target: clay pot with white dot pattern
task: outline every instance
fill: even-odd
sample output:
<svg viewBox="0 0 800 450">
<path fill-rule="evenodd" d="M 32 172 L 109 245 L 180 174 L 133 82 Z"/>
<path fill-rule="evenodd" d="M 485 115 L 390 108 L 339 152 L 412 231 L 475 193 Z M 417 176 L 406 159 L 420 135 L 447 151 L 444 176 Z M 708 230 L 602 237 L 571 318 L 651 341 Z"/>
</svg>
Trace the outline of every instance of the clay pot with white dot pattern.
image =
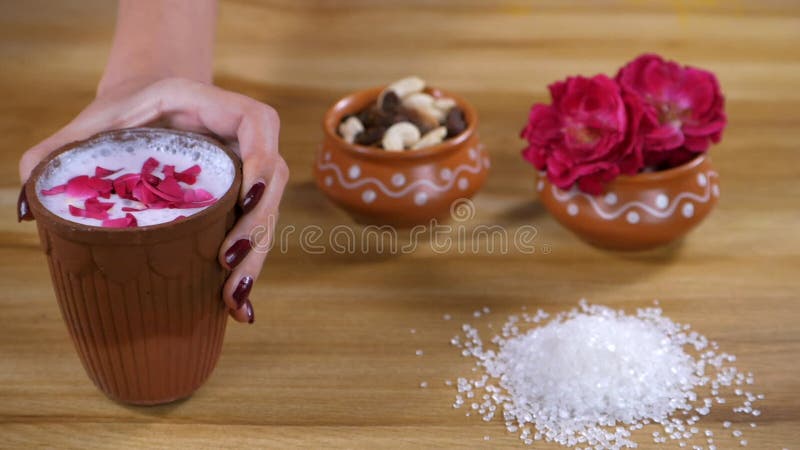
<svg viewBox="0 0 800 450">
<path fill-rule="evenodd" d="M 336 131 L 343 118 L 359 112 L 375 102 L 383 87 L 378 87 L 357 92 L 340 100 L 326 112 L 323 122 L 324 139 L 315 160 L 313 170 L 317 186 L 331 200 L 346 211 L 359 223 L 407 227 L 430 224 L 432 220 L 444 221 L 449 218 L 451 205 L 458 200 L 472 197 L 484 184 L 490 165 L 489 156 L 481 144 L 476 130 L 478 119 L 474 108 L 459 96 L 436 89 L 427 89 L 426 92 L 436 97 L 451 97 L 463 111 L 468 126 L 462 133 L 439 144 L 421 149 L 396 152 L 346 142 Z"/>
<path fill-rule="evenodd" d="M 704 154 L 683 165 L 663 171 L 643 173 L 632 176 L 620 176 L 609 184 L 604 194 L 596 196 L 584 193 L 574 188 L 566 192 L 550 183 L 544 174 L 540 174 L 537 186 L 542 203 L 559 222 L 585 241 L 599 247 L 617 250 L 646 250 L 667 244 L 683 236 L 701 222 L 716 205 L 719 195 L 719 178 L 708 156 Z"/>
</svg>

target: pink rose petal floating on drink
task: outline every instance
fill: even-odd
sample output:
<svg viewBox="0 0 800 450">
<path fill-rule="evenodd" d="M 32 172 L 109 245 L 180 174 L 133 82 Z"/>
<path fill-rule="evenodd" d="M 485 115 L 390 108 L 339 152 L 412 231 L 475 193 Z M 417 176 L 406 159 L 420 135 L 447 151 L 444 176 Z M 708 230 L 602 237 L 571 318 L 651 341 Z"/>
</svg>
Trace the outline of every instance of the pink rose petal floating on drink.
<svg viewBox="0 0 800 450">
<path fill-rule="evenodd" d="M 85 209 L 79 208 L 73 205 L 69 205 L 69 209 L 72 215 L 79 217 L 93 218 L 99 220 L 104 220 L 108 219 L 108 212 L 114 205 L 114 203 L 108 202 L 101 202 L 95 197 L 91 197 L 84 202 Z"/>
<path fill-rule="evenodd" d="M 174 177 L 178 181 L 191 185 L 195 184 L 197 177 L 201 172 L 201 167 L 198 165 L 194 165 L 185 170 L 181 172 L 175 172 L 175 167 L 172 165 L 165 165 L 162 171 L 166 177 Z"/>
<path fill-rule="evenodd" d="M 84 199 L 84 208 L 69 204 L 69 211 L 73 216 L 101 220 L 103 227 L 120 228 L 134 227 L 138 226 L 136 218 L 132 213 L 153 209 L 186 209 L 207 207 L 218 200 L 206 190 L 187 188 L 180 184 L 193 185 L 202 171 L 200 165 L 194 165 L 182 171 L 176 171 L 174 165 L 165 165 L 161 171 L 163 178 L 154 173 L 161 164 L 157 159 L 150 157 L 143 164 L 139 173 L 122 174 L 112 179 L 108 178 L 119 171 L 96 166 L 94 176 L 82 175 L 72 178 L 65 184 L 42 190 L 42 195 L 55 195 L 66 194 L 72 198 Z M 124 206 L 120 209 L 127 214 L 123 218 L 110 218 L 108 211 L 114 207 L 115 202 L 101 202 L 99 198 L 109 199 L 113 193 L 121 199 L 136 202 L 136 206 Z M 180 215 L 174 220 L 179 220 L 187 216 Z"/>
<path fill-rule="evenodd" d="M 103 220 L 102 225 L 103 227 L 116 228 L 137 227 L 137 221 L 135 217 L 132 213 L 127 213 L 124 218 L 112 219 Z"/>
<path fill-rule="evenodd" d="M 117 172 L 122 169 L 111 170 L 98 166 L 95 169 L 95 177 L 98 178 L 104 178 Z"/>
</svg>

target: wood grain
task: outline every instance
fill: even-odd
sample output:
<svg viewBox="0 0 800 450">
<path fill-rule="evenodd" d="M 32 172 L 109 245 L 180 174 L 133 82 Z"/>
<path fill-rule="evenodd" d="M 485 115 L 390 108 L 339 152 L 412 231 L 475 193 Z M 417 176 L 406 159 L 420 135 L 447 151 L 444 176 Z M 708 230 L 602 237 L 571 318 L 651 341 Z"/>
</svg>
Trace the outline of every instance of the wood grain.
<svg viewBox="0 0 800 450">
<path fill-rule="evenodd" d="M 796 448 L 800 440 L 800 302 L 798 298 L 800 259 L 800 120 L 800 4 L 789 1 L 496 1 L 224 1 L 221 6 L 216 66 L 217 83 L 274 105 L 282 116 L 281 148 L 293 175 L 283 204 L 281 228 L 317 225 L 326 230 L 351 222 L 313 187 L 310 167 L 321 136 L 319 125 L 324 109 L 345 93 L 414 73 L 469 98 L 481 114 L 480 131 L 494 161 L 488 184 L 475 200 L 477 213 L 471 224 L 535 225 L 538 253 L 437 253 L 425 244 L 409 255 L 308 253 L 295 238 L 271 255 L 253 294 L 257 318 L 254 326 L 230 326 L 219 365 L 208 383 L 190 401 L 154 408 L 128 408 L 105 399 L 84 374 L 59 314 L 33 224 L 17 224 L 12 213 L 18 192 L 17 161 L 22 152 L 66 123 L 91 99 L 109 47 L 114 15 L 113 1 L 4 1 L 0 2 L 0 143 L 2 149 L 0 202 L 6 212 L 0 221 L 0 448 L 152 448 L 319 447 L 340 448 L 521 447 L 499 422 L 485 423 L 451 407 L 455 391 L 442 381 L 470 374 L 470 365 L 448 342 L 475 309 L 489 305 L 493 314 L 477 322 L 498 324 L 524 306 L 556 312 L 572 307 L 580 299 L 631 310 L 659 298 L 667 316 L 688 323 L 738 357 L 737 367 L 756 373 L 756 390 L 767 395 L 756 430 L 746 429 L 751 448 Z M 572 73 L 613 73 L 619 65 L 646 50 L 716 71 L 727 95 L 730 126 L 712 158 L 721 175 L 722 198 L 709 219 L 685 240 L 666 249 L 638 254 L 609 253 L 586 246 L 556 224 L 535 199 L 531 168 L 520 162 L 518 133 L 531 103 L 546 100 L 546 84 Z M 716 431 L 718 449 L 738 446 L 719 423 L 741 419 L 720 407 L 700 424 Z M 655 448 L 642 433 L 642 448 Z"/>
</svg>

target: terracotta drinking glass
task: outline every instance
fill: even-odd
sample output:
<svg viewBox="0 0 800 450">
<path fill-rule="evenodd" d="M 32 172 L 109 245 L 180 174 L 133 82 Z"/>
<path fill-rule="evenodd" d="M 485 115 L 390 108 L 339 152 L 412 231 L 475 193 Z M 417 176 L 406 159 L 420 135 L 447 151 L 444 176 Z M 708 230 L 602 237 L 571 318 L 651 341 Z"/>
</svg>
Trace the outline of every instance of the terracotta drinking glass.
<svg viewBox="0 0 800 450">
<path fill-rule="evenodd" d="M 357 92 L 340 100 L 325 114 L 323 122 L 324 139 L 314 164 L 314 175 L 318 188 L 360 223 L 408 227 L 427 224 L 433 219 L 443 220 L 449 217 L 452 205 L 458 200 L 472 197 L 484 184 L 490 165 L 489 155 L 480 142 L 477 130 L 478 118 L 475 109 L 462 98 L 454 94 L 436 89 L 425 90 L 434 97 L 451 97 L 463 111 L 467 127 L 462 133 L 439 144 L 418 150 L 391 152 L 380 148 L 348 143 L 336 131 L 343 118 L 361 111 L 375 102 L 383 87 L 378 87 Z"/>
<path fill-rule="evenodd" d="M 700 223 L 712 210 L 720 194 L 718 175 L 707 155 L 702 155 L 685 164 L 668 170 L 618 177 L 608 185 L 603 195 L 595 196 L 584 193 L 576 189 L 565 191 L 550 183 L 545 174 L 540 174 L 537 188 L 541 202 L 559 222 L 582 239 L 595 246 L 616 250 L 645 250 L 667 244 L 683 236 Z"/>
<path fill-rule="evenodd" d="M 107 396 L 120 402 L 145 405 L 160 404 L 188 397 L 205 382 L 214 368 L 221 350 L 228 315 L 220 292 L 228 273 L 218 263 L 218 251 L 226 233 L 236 221 L 235 209 L 241 182 L 241 166 L 238 156 L 216 141 L 197 134 L 152 128 L 135 128 L 101 133 L 83 141 L 70 144 L 51 154 L 35 168 L 26 187 L 26 195 L 37 224 L 41 244 L 46 254 L 54 288 L 61 312 L 84 368 L 91 379 Z M 84 149 L 99 141 L 112 142 L 122 151 L 164 136 L 172 136 L 181 148 L 225 152 L 231 163 L 233 182 L 225 194 L 209 207 L 180 221 L 135 228 L 107 228 L 85 225 L 65 220 L 46 209 L 39 200 L 40 180 L 64 162 L 63 155 Z"/>
</svg>

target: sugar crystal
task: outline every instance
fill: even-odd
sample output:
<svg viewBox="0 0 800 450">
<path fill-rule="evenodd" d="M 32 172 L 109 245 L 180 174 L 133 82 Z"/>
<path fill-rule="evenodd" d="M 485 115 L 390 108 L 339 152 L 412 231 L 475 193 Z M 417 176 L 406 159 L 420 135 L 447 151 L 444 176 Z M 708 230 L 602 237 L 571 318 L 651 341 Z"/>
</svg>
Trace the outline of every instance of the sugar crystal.
<svg viewBox="0 0 800 450">
<path fill-rule="evenodd" d="M 637 447 L 630 433 L 648 424 L 661 425 L 664 433 L 652 432 L 654 442 L 680 441 L 681 447 L 701 431 L 694 424 L 710 413 L 715 404 L 721 404 L 718 389 L 754 378 L 752 374 L 743 374 L 727 363 L 735 362 L 735 356 L 720 352 L 718 345 L 685 325 L 675 323 L 663 316 L 660 307 L 640 308 L 633 316 L 598 305 L 591 305 L 582 300 L 579 307 L 552 317 L 540 311 L 534 316 L 525 314 L 509 316 L 500 333 L 485 345 L 477 329 L 468 324 L 462 325 L 463 336 L 454 340 L 464 356 L 475 358 L 474 373 L 479 367 L 485 374 L 472 379 L 458 378 L 457 405 L 463 395 L 483 401 L 471 403 L 471 409 L 488 422 L 500 414 L 509 432 L 517 432 L 524 443 L 543 440 L 575 448 L 616 449 Z M 750 393 L 746 402 L 733 412 L 761 414 L 749 404 L 758 397 Z M 705 430 L 708 445 L 713 443 L 712 431 Z M 706 395 L 713 388 L 713 397 L 697 395 L 701 387 Z M 475 311 L 476 318 L 489 311 Z M 743 438 L 739 444 L 748 445 Z"/>
</svg>

